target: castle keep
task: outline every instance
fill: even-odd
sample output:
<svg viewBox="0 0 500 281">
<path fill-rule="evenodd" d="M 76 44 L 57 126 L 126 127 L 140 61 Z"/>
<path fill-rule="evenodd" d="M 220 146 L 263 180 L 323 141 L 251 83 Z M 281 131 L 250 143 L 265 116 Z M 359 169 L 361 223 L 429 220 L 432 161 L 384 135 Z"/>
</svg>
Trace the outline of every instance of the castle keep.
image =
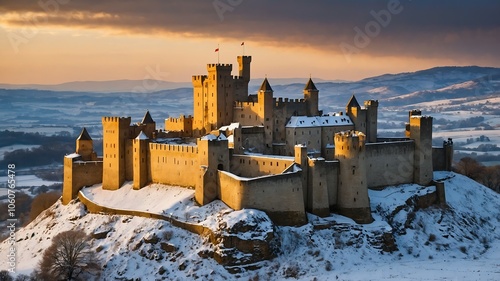
<svg viewBox="0 0 500 281">
<path fill-rule="evenodd" d="M 283 225 L 301 225 L 307 222 L 306 211 L 321 216 L 327 216 L 333 211 L 354 219 L 358 223 L 372 222 L 368 189 L 406 183 L 429 184 L 433 179 L 433 170 L 450 170 L 453 149 L 451 141 L 445 143 L 442 148 L 432 148 L 432 117 L 426 116 L 415 110 L 410 112 L 405 138 L 385 139 L 377 137 L 378 100 L 368 100 L 361 106 L 353 95 L 347 104 L 345 111 L 325 116 L 318 108 L 319 92 L 311 78 L 306 82 L 302 99 L 276 98 L 267 77 L 256 94 L 248 94 L 251 56 L 238 56 L 239 76 L 232 76 L 232 64 L 207 64 L 207 75 L 192 76 L 194 115 L 165 119 L 165 131 L 157 130 L 155 122 L 148 111 L 141 122 L 133 124 L 130 117 L 103 117 L 103 156 L 97 156 L 93 149 L 92 139 L 84 128 L 76 143 L 76 152 L 64 158 L 63 204 L 67 204 L 75 198 L 82 187 L 102 183 L 102 189 L 117 190 L 127 181 L 133 182 L 134 189 L 141 189 L 151 182 L 195 188 L 195 201 L 202 206 L 218 199 L 234 209 L 253 208 L 265 211 L 275 223 Z"/>
</svg>

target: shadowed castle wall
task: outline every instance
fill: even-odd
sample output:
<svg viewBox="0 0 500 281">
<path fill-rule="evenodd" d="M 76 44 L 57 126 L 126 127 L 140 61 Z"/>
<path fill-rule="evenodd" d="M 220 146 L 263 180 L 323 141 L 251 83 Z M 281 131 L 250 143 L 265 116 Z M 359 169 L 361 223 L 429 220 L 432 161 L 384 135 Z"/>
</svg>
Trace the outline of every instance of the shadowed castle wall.
<svg viewBox="0 0 500 281">
<path fill-rule="evenodd" d="M 251 208 L 265 211 L 274 222 L 279 225 L 302 225 L 306 223 L 306 219 L 302 187 L 300 172 L 291 173 L 253 178 L 242 178 L 223 171 L 219 171 L 220 199 L 230 207 L 236 210 L 240 210 L 244 208 Z"/>
<path fill-rule="evenodd" d="M 395 185 L 413 182 L 414 160 L 414 140 L 406 140 L 408 141 L 403 141 L 383 143 L 368 143 L 365 145 L 366 149 L 365 153 L 367 170 L 367 182 L 369 188 L 376 188 L 391 185 Z"/>
</svg>

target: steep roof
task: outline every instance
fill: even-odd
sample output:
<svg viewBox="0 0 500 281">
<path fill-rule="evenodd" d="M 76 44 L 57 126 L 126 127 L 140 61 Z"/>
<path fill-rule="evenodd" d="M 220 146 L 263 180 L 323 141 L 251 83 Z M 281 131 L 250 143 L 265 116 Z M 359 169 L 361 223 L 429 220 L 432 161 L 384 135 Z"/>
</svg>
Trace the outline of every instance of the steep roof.
<svg viewBox="0 0 500 281">
<path fill-rule="evenodd" d="M 273 90 L 270 85 L 267 78 L 266 77 L 262 84 L 259 90 L 260 91 L 266 91 L 264 92 L 270 91 L 272 92 Z"/>
<path fill-rule="evenodd" d="M 87 131 L 85 127 L 84 127 L 81 132 L 78 138 L 76 139 L 79 140 L 92 140 L 92 139 Z"/>
<path fill-rule="evenodd" d="M 304 89 L 305 90 L 313 90 L 317 91 L 317 89 L 311 78 L 310 78 L 307 83 Z"/>
<path fill-rule="evenodd" d="M 346 107 L 350 108 L 355 107 L 360 108 L 360 106 L 357 100 L 353 94 L 352 96 L 348 103 Z"/>
<path fill-rule="evenodd" d="M 150 114 L 149 111 L 147 111 L 141 123 L 144 124 L 155 123 Z"/>
</svg>

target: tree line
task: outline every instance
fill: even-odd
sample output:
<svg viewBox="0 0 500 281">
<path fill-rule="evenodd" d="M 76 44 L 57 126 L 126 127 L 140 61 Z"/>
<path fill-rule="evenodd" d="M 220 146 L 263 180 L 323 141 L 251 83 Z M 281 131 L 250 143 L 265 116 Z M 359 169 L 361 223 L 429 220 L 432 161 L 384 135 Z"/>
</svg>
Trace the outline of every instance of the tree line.
<svg viewBox="0 0 500 281">
<path fill-rule="evenodd" d="M 488 187 L 498 193 L 500 193 L 500 165 L 492 166 L 485 166 L 475 159 L 470 157 L 463 157 L 455 164 L 454 171 L 470 178 Z"/>
</svg>

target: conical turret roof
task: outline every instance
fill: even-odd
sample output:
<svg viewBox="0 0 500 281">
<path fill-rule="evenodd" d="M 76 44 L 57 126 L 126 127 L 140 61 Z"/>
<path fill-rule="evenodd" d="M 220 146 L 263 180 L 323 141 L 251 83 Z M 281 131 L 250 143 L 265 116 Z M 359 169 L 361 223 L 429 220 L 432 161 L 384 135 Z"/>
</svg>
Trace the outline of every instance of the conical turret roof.
<svg viewBox="0 0 500 281">
<path fill-rule="evenodd" d="M 147 111 L 141 123 L 143 124 L 154 123 L 155 123 L 150 114 L 149 111 Z"/>
<path fill-rule="evenodd" d="M 304 89 L 305 90 L 313 90 L 317 91 L 317 89 L 311 78 L 310 78 L 307 83 Z"/>
<path fill-rule="evenodd" d="M 346 107 L 350 108 L 355 107 L 360 108 L 360 106 L 357 100 L 354 95 L 355 94 L 353 94 Z"/>
<path fill-rule="evenodd" d="M 259 91 L 263 91 L 265 92 L 269 91 L 273 92 L 273 90 L 270 85 L 267 78 L 265 78 L 259 90 Z"/>
<path fill-rule="evenodd" d="M 78 138 L 76 139 L 79 140 L 92 140 L 92 139 L 87 131 L 85 127 L 84 127 L 81 132 Z"/>
</svg>

